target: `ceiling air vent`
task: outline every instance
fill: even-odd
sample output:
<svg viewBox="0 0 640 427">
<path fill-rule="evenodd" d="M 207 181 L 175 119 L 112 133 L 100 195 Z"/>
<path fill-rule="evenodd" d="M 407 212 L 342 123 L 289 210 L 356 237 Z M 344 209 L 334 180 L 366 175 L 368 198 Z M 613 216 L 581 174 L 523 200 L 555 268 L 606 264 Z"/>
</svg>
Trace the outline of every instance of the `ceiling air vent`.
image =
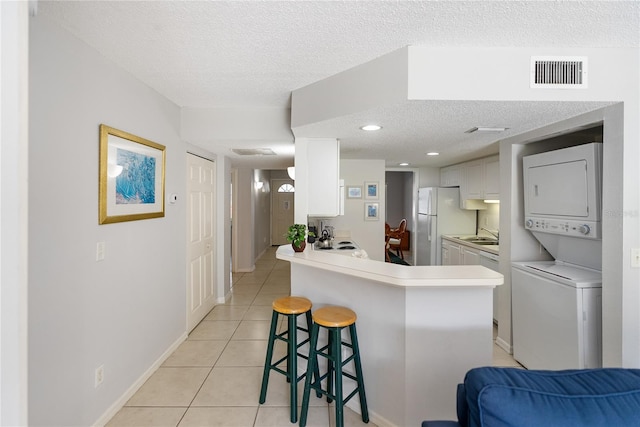
<svg viewBox="0 0 640 427">
<path fill-rule="evenodd" d="M 242 155 L 255 155 L 259 156 L 266 155 L 277 155 L 274 151 L 269 148 L 255 148 L 253 149 L 232 149 L 232 150 L 235 154 Z"/>
<path fill-rule="evenodd" d="M 531 88 L 568 89 L 574 88 L 579 89 L 583 89 L 587 88 L 587 57 L 562 57 L 540 56 L 531 58 Z"/>
</svg>

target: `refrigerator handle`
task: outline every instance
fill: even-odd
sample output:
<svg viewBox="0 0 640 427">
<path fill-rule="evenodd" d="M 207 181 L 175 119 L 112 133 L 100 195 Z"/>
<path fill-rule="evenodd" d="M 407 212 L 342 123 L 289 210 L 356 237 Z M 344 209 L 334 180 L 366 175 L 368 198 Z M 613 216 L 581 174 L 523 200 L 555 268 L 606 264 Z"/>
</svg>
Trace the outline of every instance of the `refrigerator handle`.
<svg viewBox="0 0 640 427">
<path fill-rule="evenodd" d="M 428 225 L 427 240 L 430 241 L 432 240 L 432 223 L 431 218 L 429 218 Z"/>
</svg>

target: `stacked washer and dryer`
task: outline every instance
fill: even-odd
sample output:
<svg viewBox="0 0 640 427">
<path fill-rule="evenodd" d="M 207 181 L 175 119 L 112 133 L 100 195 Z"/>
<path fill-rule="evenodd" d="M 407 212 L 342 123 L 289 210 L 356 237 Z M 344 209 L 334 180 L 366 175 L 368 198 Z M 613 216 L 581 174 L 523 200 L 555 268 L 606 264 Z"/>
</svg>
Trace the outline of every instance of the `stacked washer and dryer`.
<svg viewBox="0 0 640 427">
<path fill-rule="evenodd" d="M 525 226 L 556 260 L 548 261 L 512 262 L 512 309 L 514 358 L 528 369 L 577 369 L 602 367 L 602 310 L 601 295 L 602 237 L 601 224 L 602 202 L 602 143 L 591 143 L 523 157 Z"/>
</svg>

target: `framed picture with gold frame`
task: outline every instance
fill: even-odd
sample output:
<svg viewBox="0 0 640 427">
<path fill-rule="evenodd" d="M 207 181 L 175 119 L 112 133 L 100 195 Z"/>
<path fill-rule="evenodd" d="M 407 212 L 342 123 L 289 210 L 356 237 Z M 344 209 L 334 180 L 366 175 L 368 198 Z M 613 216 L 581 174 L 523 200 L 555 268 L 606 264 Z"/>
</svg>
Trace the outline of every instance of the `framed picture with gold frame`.
<svg viewBox="0 0 640 427">
<path fill-rule="evenodd" d="M 101 124 L 99 128 L 100 132 L 99 141 L 99 224 L 104 224 L 153 218 L 164 217 L 165 167 L 165 146 L 156 143 L 117 129 Z"/>
</svg>

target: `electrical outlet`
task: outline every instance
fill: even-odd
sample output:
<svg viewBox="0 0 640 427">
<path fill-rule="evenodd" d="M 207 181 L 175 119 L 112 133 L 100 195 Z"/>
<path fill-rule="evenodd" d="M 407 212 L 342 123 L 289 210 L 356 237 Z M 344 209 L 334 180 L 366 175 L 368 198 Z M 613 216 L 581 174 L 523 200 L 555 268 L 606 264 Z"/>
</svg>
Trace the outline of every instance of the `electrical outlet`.
<svg viewBox="0 0 640 427">
<path fill-rule="evenodd" d="M 95 382 L 94 387 L 96 388 L 102 384 L 104 380 L 104 365 L 102 365 L 95 369 Z"/>
<path fill-rule="evenodd" d="M 634 268 L 640 268 L 640 248 L 631 248 L 631 267 Z"/>
</svg>

